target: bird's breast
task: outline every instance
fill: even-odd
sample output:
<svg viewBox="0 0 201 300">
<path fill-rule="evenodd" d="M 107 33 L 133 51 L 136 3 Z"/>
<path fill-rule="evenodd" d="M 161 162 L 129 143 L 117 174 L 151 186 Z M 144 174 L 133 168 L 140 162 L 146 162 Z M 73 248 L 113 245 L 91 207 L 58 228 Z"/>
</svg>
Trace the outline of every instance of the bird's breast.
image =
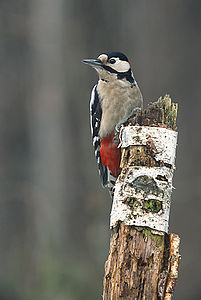
<svg viewBox="0 0 201 300">
<path fill-rule="evenodd" d="M 132 112 L 134 108 L 138 107 L 142 107 L 142 96 L 138 86 L 131 87 L 131 83 L 119 80 L 118 82 L 112 82 L 106 83 L 99 80 L 98 88 L 98 92 L 101 102 L 102 112 L 102 116 L 99 134 L 101 138 L 106 136 L 112 132 L 115 128 L 118 123 Z"/>
</svg>

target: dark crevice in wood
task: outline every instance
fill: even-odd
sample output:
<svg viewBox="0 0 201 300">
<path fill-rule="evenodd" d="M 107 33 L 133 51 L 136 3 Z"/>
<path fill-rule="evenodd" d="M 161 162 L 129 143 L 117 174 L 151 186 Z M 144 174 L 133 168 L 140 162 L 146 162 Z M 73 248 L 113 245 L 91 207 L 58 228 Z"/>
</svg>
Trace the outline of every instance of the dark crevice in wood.
<svg viewBox="0 0 201 300">
<path fill-rule="evenodd" d="M 176 272 L 170 277 L 174 279 L 169 279 L 169 272 L 171 269 L 171 257 L 170 248 L 174 250 L 174 244 L 170 245 L 170 235 L 154 231 L 146 227 L 128 226 L 119 221 L 117 225 L 114 229 L 110 244 L 110 252 L 105 265 L 105 271 L 103 295 L 103 300 L 144 300 L 171 299 L 169 298 L 164 298 L 167 293 L 166 289 L 170 291 L 168 295 L 172 293 L 177 275 Z M 175 130 L 176 128 L 177 105 L 171 102 L 170 98 L 167 95 L 164 99 L 160 98 L 158 102 L 151 104 L 145 111 L 137 111 L 137 115 L 127 123 L 132 125 L 165 127 Z M 172 169 L 172 166 L 155 160 L 156 150 L 151 140 L 144 146 L 131 146 L 122 151 L 122 155 L 121 164 L 122 172 L 120 176 L 120 180 L 124 180 L 126 174 L 128 173 L 131 166 L 161 167 L 165 166 Z M 126 200 L 126 204 L 132 205 L 135 210 L 135 199 L 131 197 Z M 166 181 L 165 176 L 160 176 L 156 179 Z M 156 209 L 160 209 L 159 208 L 156 202 Z M 144 191 L 146 195 L 146 187 Z"/>
</svg>

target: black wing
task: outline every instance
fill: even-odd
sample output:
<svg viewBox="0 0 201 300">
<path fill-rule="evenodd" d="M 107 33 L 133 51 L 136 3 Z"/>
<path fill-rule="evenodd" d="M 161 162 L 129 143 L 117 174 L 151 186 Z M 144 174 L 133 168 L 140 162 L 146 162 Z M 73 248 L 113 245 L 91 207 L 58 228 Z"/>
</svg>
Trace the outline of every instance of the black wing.
<svg viewBox="0 0 201 300">
<path fill-rule="evenodd" d="M 102 162 L 100 154 L 100 138 L 99 134 L 100 126 L 102 115 L 102 110 L 100 101 L 97 90 L 97 85 L 95 85 L 93 89 L 91 94 L 90 107 L 90 121 L 92 138 L 95 155 L 97 161 L 99 172 L 103 186 L 106 186 L 108 183 L 108 171 L 107 167 L 102 165 Z"/>
</svg>

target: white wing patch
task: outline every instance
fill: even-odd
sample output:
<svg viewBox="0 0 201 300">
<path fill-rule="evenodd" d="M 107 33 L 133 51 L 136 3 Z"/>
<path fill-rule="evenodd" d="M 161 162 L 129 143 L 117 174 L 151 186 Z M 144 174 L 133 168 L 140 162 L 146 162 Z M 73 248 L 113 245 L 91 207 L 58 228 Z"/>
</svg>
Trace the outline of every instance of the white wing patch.
<svg viewBox="0 0 201 300">
<path fill-rule="evenodd" d="M 105 166 L 102 165 L 101 155 L 100 154 L 100 144 L 101 142 L 99 134 L 101 121 L 102 117 L 102 109 L 101 104 L 97 90 L 97 86 L 96 84 L 92 90 L 90 104 L 90 122 L 92 138 L 93 148 L 94 146 L 94 151 L 98 166 L 99 172 L 103 186 L 107 186 L 109 188 L 111 196 L 113 195 L 113 187 L 115 183 L 116 179 L 116 177 L 112 176 L 110 173 L 109 169 Z"/>
</svg>

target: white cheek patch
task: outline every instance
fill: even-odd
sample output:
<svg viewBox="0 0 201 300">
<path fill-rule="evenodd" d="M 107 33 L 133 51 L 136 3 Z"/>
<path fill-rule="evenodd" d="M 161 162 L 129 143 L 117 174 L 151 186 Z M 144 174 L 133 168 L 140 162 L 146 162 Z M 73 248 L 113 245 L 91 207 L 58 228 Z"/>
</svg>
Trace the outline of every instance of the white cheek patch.
<svg viewBox="0 0 201 300">
<path fill-rule="evenodd" d="M 130 68 L 130 64 L 126 61 L 119 60 L 119 58 L 115 58 L 116 60 L 115 64 L 110 64 L 111 67 L 118 72 L 127 72 Z"/>
<path fill-rule="evenodd" d="M 130 64 L 126 61 L 118 61 L 116 66 L 116 64 L 115 63 L 116 70 L 119 72 L 127 72 L 130 68 Z"/>
</svg>

